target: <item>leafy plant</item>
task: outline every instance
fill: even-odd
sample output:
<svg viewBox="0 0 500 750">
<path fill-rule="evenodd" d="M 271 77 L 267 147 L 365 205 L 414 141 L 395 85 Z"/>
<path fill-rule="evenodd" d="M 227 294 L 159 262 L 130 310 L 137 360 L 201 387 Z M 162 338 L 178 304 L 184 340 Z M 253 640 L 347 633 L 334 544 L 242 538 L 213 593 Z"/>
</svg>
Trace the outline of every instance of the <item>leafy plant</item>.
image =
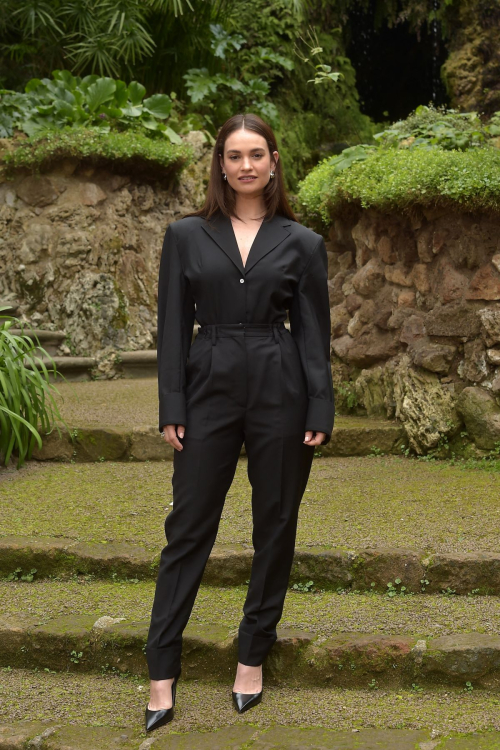
<svg viewBox="0 0 500 750">
<path fill-rule="evenodd" d="M 355 163 L 363 161 L 367 158 L 369 154 L 376 150 L 376 146 L 364 144 L 358 144 L 354 146 L 346 148 L 338 155 L 331 157 L 326 163 L 333 168 L 332 171 L 335 175 Z"/>
<path fill-rule="evenodd" d="M 207 67 L 189 69 L 183 76 L 185 80 L 187 93 L 192 105 L 203 118 L 205 124 L 215 135 L 217 123 L 228 117 L 235 111 L 251 110 L 269 121 L 273 127 L 277 126 L 279 119 L 277 108 L 268 98 L 271 88 L 271 82 L 277 77 L 282 76 L 282 70 L 293 70 L 293 61 L 269 48 L 260 46 L 248 47 L 246 38 L 239 33 L 231 34 L 224 29 L 221 24 L 210 24 L 211 37 L 211 49 L 214 57 L 224 61 L 224 69 L 218 72 L 210 73 Z"/>
<path fill-rule="evenodd" d="M 491 136 L 500 134 L 500 128 L 495 119 L 488 125 L 483 125 L 477 112 L 459 112 L 454 109 L 421 105 L 404 120 L 398 121 L 385 130 L 374 135 L 374 139 L 379 141 L 382 145 L 409 148 L 423 147 L 428 148 L 437 147 L 449 150 L 463 150 L 480 146 Z"/>
<path fill-rule="evenodd" d="M 72 650 L 70 656 L 70 661 L 73 663 L 78 664 L 83 655 L 83 652 L 77 652 L 74 650 Z"/>
<path fill-rule="evenodd" d="M 31 79 L 26 85 L 24 94 L 1 89 L 0 114 L 0 137 L 11 136 L 15 127 L 31 136 L 49 129 L 55 129 L 68 125 L 72 127 L 97 127 L 103 132 L 108 132 L 112 129 L 142 129 L 159 132 L 177 145 L 182 142 L 180 136 L 164 122 L 170 115 L 172 108 L 172 100 L 167 94 L 158 94 L 145 98 L 146 88 L 135 80 L 127 86 L 124 81 L 92 74 L 82 78 L 73 76 L 68 70 L 53 70 L 51 79 Z"/>
<path fill-rule="evenodd" d="M 333 217 L 345 210 L 347 204 L 353 203 L 364 208 L 372 207 L 381 210 L 408 209 L 416 204 L 427 206 L 458 207 L 462 210 L 498 210 L 500 206 L 500 149 L 485 145 L 474 149 L 452 150 L 434 147 L 409 149 L 387 148 L 381 147 L 371 152 L 366 158 L 335 174 L 329 159 L 324 159 L 299 184 L 298 198 L 303 208 L 304 216 L 312 223 L 330 224 Z"/>
<path fill-rule="evenodd" d="M 336 394 L 338 399 L 339 407 L 341 404 L 349 411 L 354 410 L 358 404 L 358 399 L 355 388 L 355 383 L 351 381 L 342 381 L 336 385 Z"/>
<path fill-rule="evenodd" d="M 398 591 L 397 587 L 401 584 L 401 578 L 395 578 L 394 582 L 387 582 L 387 590 L 386 595 L 391 598 L 398 595 L 403 596 L 405 595 L 406 588 L 403 584 Z"/>
<path fill-rule="evenodd" d="M 5 578 L 8 581 L 19 581 L 32 582 L 34 579 L 36 572 L 37 574 L 37 569 L 33 568 L 25 575 L 21 575 L 23 569 L 19 567 Z"/>
<path fill-rule="evenodd" d="M 304 593 L 312 593 L 318 590 L 314 587 L 314 583 L 311 579 L 310 581 L 304 583 L 300 582 L 296 583 L 291 586 L 291 589 L 297 591 Z"/>
<path fill-rule="evenodd" d="M 39 353 L 54 364 L 50 372 L 57 373 L 54 361 L 40 345 L 37 337 L 32 331 L 29 336 L 23 331 L 22 335 L 12 334 L 11 329 L 16 318 L 0 314 L 0 456 L 6 466 L 15 451 L 18 456 L 17 468 L 21 467 L 31 456 L 36 443 L 41 448 L 42 440 L 37 429 L 39 422 L 44 433 L 48 434 L 57 418 L 65 424 L 62 419 L 52 393 L 58 390 L 49 382 L 49 371 Z M 0 306 L 0 313 L 8 308 Z M 56 425 L 59 434 L 60 428 Z"/>
</svg>

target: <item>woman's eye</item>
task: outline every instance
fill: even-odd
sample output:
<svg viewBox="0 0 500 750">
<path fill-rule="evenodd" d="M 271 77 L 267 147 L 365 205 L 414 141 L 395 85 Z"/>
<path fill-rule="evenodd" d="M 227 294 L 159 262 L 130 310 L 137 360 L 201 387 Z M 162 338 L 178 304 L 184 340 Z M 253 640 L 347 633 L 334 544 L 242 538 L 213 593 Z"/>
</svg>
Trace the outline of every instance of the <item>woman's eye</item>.
<svg viewBox="0 0 500 750">
<path fill-rule="evenodd" d="M 232 160 L 235 160 L 239 158 L 239 156 L 237 155 L 233 155 L 229 157 L 231 161 Z M 261 158 L 265 155 L 261 153 L 262 154 L 255 154 L 253 155 L 259 158 Z"/>
</svg>

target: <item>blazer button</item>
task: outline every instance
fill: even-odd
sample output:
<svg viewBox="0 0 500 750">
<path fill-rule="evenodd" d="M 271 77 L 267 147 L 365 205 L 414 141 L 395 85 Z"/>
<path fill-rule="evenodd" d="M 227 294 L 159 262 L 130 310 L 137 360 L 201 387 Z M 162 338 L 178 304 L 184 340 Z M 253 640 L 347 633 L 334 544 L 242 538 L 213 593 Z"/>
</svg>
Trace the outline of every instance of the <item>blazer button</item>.
<svg viewBox="0 0 500 750">
<path fill-rule="evenodd" d="M 240 280 L 240 283 L 244 283 L 244 279 L 242 277 Z"/>
</svg>

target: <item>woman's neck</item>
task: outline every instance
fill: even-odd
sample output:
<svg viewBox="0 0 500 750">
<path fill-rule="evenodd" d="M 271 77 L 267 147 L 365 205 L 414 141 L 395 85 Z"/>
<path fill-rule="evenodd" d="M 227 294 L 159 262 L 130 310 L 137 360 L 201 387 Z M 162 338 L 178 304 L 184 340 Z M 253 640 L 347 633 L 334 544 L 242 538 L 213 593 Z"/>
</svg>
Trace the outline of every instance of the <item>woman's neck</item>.
<svg viewBox="0 0 500 750">
<path fill-rule="evenodd" d="M 235 208 L 236 212 L 242 221 L 247 222 L 257 221 L 262 219 L 266 212 L 266 207 L 264 202 L 259 198 L 259 200 L 254 199 L 238 200 L 237 199 Z"/>
</svg>

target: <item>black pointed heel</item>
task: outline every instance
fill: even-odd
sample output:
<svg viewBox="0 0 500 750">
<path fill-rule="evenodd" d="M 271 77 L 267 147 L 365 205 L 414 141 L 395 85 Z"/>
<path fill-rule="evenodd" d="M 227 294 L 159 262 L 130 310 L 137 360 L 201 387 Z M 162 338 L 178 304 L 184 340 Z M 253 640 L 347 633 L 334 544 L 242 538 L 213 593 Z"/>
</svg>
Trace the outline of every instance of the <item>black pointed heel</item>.
<svg viewBox="0 0 500 750">
<path fill-rule="evenodd" d="M 258 693 L 250 694 L 246 694 L 232 691 L 232 696 L 234 704 L 240 714 L 248 710 L 256 705 L 261 702 L 263 693 L 263 689 Z"/>
<path fill-rule="evenodd" d="M 174 678 L 172 685 L 172 707 L 166 709 L 152 710 L 146 707 L 145 714 L 145 727 L 148 732 L 158 728 L 168 723 L 173 719 L 176 696 L 176 688 L 177 682 L 181 674 L 181 669 Z"/>
<path fill-rule="evenodd" d="M 232 691 L 232 696 L 233 702 L 236 708 L 240 714 L 248 710 L 256 705 L 261 702 L 263 693 L 263 688 L 259 693 L 255 693 L 247 694 L 239 692 Z M 263 673 L 262 678 L 263 680 Z"/>
</svg>

